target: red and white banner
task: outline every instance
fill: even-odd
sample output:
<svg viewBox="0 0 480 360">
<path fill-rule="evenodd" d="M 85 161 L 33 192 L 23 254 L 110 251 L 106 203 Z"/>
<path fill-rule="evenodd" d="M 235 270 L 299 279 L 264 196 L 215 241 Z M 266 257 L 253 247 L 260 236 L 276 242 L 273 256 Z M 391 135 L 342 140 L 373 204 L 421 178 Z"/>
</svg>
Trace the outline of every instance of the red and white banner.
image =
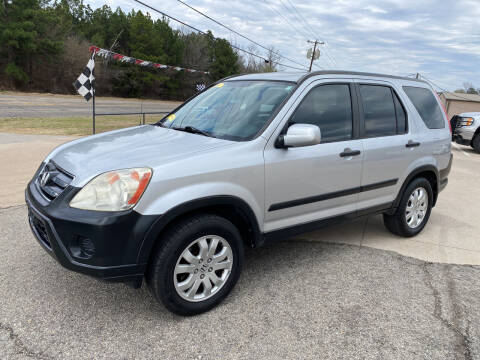
<svg viewBox="0 0 480 360">
<path fill-rule="evenodd" d="M 174 66 L 166 65 L 143 60 L 130 57 L 104 49 L 94 46 L 90 46 L 90 52 L 95 52 L 95 56 L 100 56 L 106 59 L 111 59 L 122 62 L 126 63 L 139 65 L 145 67 L 160 69 L 172 69 L 178 71 L 185 71 L 191 73 L 209 74 L 209 72 L 202 71 Z"/>
</svg>

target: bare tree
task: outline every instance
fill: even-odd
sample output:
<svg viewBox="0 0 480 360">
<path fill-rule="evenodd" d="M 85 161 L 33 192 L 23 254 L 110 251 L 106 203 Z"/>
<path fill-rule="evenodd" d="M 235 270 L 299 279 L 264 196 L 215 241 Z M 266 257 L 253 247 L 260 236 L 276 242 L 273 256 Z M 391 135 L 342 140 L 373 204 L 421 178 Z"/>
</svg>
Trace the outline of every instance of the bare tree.
<svg viewBox="0 0 480 360">
<path fill-rule="evenodd" d="M 464 82 L 463 85 L 465 92 L 469 94 L 479 94 L 478 89 L 477 90 L 473 84 L 474 83 L 468 82 Z"/>
<path fill-rule="evenodd" d="M 274 72 L 278 71 L 277 67 L 277 63 L 280 58 L 281 58 L 275 50 L 273 46 L 271 46 L 268 51 L 267 54 L 267 58 L 268 62 L 265 62 L 265 64 L 263 70 L 265 72 Z"/>
</svg>

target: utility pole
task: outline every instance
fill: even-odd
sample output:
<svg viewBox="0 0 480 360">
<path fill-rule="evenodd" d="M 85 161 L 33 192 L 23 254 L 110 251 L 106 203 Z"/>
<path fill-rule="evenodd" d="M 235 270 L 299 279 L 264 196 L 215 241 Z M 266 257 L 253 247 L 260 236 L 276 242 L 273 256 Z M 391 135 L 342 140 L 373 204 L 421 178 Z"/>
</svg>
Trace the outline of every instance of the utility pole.
<svg viewBox="0 0 480 360">
<path fill-rule="evenodd" d="M 319 58 L 320 54 L 319 53 L 317 57 L 316 54 L 316 49 L 317 45 L 324 45 L 324 42 L 320 42 L 316 40 L 314 41 L 307 40 L 308 43 L 313 43 L 314 45 L 312 54 L 310 59 L 311 59 L 309 68 L 309 72 L 311 72 L 312 67 L 313 63 L 313 61 Z"/>
</svg>

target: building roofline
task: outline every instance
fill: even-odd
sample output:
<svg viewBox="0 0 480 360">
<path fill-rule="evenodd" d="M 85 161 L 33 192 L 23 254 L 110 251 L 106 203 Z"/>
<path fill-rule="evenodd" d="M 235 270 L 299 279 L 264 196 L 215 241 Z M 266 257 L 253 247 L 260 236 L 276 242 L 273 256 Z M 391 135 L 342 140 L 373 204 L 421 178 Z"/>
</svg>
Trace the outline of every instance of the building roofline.
<svg viewBox="0 0 480 360">
<path fill-rule="evenodd" d="M 476 102 L 476 103 L 480 102 L 480 95 L 476 94 L 463 93 L 447 92 L 446 93 L 445 91 L 441 93 L 445 99 L 446 100 L 460 101 L 469 102 Z"/>
</svg>

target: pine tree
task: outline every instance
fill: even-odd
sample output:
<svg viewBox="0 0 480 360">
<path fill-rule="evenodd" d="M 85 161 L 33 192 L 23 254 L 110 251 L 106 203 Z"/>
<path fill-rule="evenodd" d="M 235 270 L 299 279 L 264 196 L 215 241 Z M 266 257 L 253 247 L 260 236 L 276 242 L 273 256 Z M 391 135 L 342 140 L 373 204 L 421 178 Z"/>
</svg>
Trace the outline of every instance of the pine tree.
<svg viewBox="0 0 480 360">
<path fill-rule="evenodd" d="M 14 0 L 16 1 L 4 2 L 0 13 L 0 57 L 6 60 L 5 72 L 8 77 L 21 84 L 27 83 L 33 70 L 34 63 L 41 62 L 53 55 L 60 53 L 62 48 L 62 40 L 60 35 L 56 31 L 54 11 L 51 7 L 45 8 L 43 2 L 36 0 Z"/>
</svg>

